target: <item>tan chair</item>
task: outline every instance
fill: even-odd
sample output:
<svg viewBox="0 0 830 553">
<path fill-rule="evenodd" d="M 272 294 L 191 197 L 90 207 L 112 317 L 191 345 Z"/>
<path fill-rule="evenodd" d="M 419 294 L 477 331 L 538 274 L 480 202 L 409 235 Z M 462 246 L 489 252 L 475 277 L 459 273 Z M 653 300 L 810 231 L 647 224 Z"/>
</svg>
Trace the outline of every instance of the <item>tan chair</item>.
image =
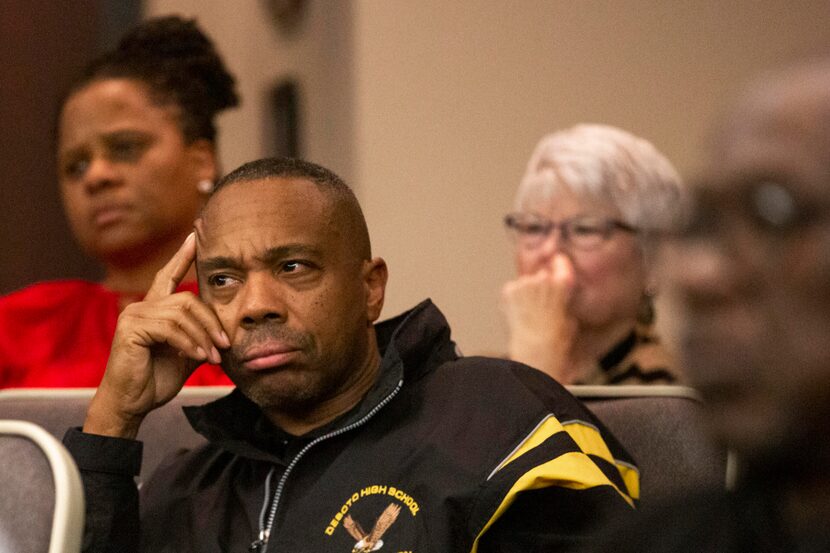
<svg viewBox="0 0 830 553">
<path fill-rule="evenodd" d="M 624 386 L 571 386 L 567 388 L 601 419 L 634 458 L 640 467 L 641 500 L 648 501 L 679 494 L 688 489 L 705 486 L 727 486 L 727 452 L 713 443 L 705 430 L 702 418 L 703 407 L 697 393 L 691 388 L 680 386 Z"/>
<path fill-rule="evenodd" d="M 178 450 L 191 448 L 204 443 L 204 438 L 193 430 L 181 409 L 184 405 L 198 405 L 212 401 L 229 393 L 233 388 L 229 386 L 186 387 L 169 403 L 147 415 L 137 438 L 144 442 L 144 454 L 140 480 L 145 480 L 165 457 Z M 59 440 L 69 427 L 82 426 L 88 405 L 95 391 L 92 387 L 73 389 L 10 389 L 0 390 L 0 418 L 10 418 L 31 421 L 41 426 Z"/>
<path fill-rule="evenodd" d="M 81 549 L 84 521 L 84 495 L 79 472 L 69 453 L 56 438 L 34 423 L 15 420 L 0 420 L 0 505 L 0 553 L 78 553 Z"/>
</svg>

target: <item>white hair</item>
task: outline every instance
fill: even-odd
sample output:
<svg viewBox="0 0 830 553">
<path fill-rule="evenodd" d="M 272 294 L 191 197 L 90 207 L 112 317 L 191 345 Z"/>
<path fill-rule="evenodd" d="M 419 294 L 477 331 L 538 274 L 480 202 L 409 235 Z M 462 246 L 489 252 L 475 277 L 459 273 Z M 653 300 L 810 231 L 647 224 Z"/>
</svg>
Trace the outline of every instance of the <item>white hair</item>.
<svg viewBox="0 0 830 553">
<path fill-rule="evenodd" d="M 553 199 L 562 187 L 578 196 L 587 196 L 609 203 L 617 208 L 624 222 L 640 229 L 646 238 L 651 234 L 671 229 L 682 216 L 686 200 L 686 193 L 679 175 L 673 165 L 650 142 L 615 127 L 595 124 L 582 124 L 547 135 L 537 145 L 531 157 L 517 192 L 515 208 L 520 211 L 533 211 L 535 204 Z"/>
</svg>

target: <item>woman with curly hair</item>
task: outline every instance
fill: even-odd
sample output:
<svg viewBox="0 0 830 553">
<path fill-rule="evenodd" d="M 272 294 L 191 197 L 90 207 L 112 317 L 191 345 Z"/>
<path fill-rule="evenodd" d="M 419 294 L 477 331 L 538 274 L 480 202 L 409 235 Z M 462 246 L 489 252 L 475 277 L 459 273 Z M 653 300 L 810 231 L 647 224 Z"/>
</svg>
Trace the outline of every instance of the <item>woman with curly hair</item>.
<svg viewBox="0 0 830 553">
<path fill-rule="evenodd" d="M 104 267 L 102 283 L 70 280 L 39 283 L 0 299 L 0 322 L 5 330 L 0 337 L 0 387 L 30 387 L 97 386 L 104 371 L 118 315 L 125 306 L 142 298 L 156 273 L 183 241 L 220 172 L 217 158 L 215 117 L 218 112 L 238 104 L 235 83 L 213 45 L 192 20 L 168 17 L 146 20 L 123 37 L 117 48 L 91 63 L 63 101 L 58 118 L 57 161 L 60 192 L 71 229 L 84 251 Z M 230 382 L 218 367 L 204 364 L 191 377 L 189 384 L 224 384 Z M 196 292 L 195 276 L 190 274 L 181 288 Z"/>
</svg>

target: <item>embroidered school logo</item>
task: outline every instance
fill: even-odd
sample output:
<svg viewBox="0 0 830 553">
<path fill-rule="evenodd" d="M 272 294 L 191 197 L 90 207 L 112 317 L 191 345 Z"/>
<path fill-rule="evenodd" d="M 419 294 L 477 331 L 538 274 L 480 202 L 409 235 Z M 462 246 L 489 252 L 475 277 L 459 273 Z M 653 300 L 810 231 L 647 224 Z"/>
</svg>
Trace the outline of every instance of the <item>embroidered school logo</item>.
<svg viewBox="0 0 830 553">
<path fill-rule="evenodd" d="M 382 535 L 393 525 L 401 510 L 400 506 L 394 503 L 390 503 L 378 518 L 373 527 L 372 531 L 367 535 L 358 522 L 354 521 L 350 514 L 343 519 L 343 527 L 357 542 L 352 550 L 352 553 L 366 553 L 379 550 L 383 547 Z"/>
<path fill-rule="evenodd" d="M 411 495 L 396 487 L 383 485 L 371 485 L 363 488 L 349 496 L 332 518 L 325 530 L 325 535 L 332 537 L 339 534 L 335 541 L 344 541 L 350 537 L 349 543 L 353 543 L 352 553 L 367 553 L 380 550 L 384 545 L 384 536 L 387 537 L 387 549 L 392 553 L 401 551 L 399 542 L 411 542 L 413 528 L 411 523 L 401 523 L 400 518 L 408 511 L 407 519 L 414 519 L 420 511 L 420 505 Z M 403 546 L 407 552 L 412 552 L 414 548 L 410 546 Z M 343 532 L 336 531 L 342 526 Z M 368 532 L 363 528 L 367 528 L 371 528 Z"/>
</svg>

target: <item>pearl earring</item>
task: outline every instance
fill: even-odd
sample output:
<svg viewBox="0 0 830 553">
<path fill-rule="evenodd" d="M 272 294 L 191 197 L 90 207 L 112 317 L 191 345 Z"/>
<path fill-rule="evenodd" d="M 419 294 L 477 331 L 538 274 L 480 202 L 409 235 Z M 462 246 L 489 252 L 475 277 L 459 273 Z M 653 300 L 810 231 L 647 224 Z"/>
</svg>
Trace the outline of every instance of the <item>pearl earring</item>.
<svg viewBox="0 0 830 553">
<path fill-rule="evenodd" d="M 203 179 L 197 182 L 197 187 L 198 191 L 203 194 L 209 194 L 213 191 L 214 185 L 213 181 L 209 179 Z"/>
</svg>

